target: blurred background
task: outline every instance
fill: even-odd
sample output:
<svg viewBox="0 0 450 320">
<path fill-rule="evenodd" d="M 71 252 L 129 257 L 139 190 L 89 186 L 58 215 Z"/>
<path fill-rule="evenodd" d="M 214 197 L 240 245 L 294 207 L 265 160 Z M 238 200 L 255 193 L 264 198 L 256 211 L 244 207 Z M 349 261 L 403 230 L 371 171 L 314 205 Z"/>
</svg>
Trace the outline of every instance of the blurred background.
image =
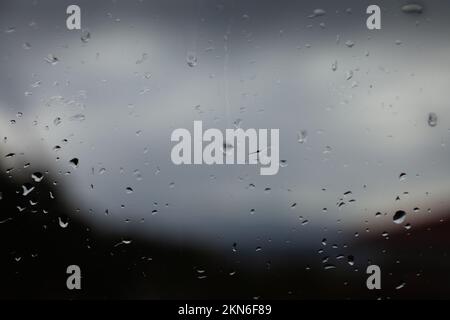
<svg viewBox="0 0 450 320">
<path fill-rule="evenodd" d="M 449 101 L 450 3 L 439 1 L 306 1 L 208 0 L 70 1 L 0 1 L 0 298 L 141 299 L 199 299 L 203 298 L 276 299 L 359 299 L 450 298 L 449 215 L 450 201 L 450 116 Z M 175 166 L 170 159 L 172 131 L 178 128 L 192 129 L 194 120 L 202 120 L 204 128 L 280 128 L 280 172 L 274 176 L 259 176 L 259 166 Z M 366 288 L 366 268 L 373 263 L 381 267 L 383 289 L 371 291 Z M 66 267 L 72 264 L 81 266 L 82 291 L 66 290 Z M 73 3 L 81 6 L 81 30 L 66 30 L 66 8 Z M 381 7 L 381 30 L 366 29 L 366 8 L 373 3 Z"/>
</svg>

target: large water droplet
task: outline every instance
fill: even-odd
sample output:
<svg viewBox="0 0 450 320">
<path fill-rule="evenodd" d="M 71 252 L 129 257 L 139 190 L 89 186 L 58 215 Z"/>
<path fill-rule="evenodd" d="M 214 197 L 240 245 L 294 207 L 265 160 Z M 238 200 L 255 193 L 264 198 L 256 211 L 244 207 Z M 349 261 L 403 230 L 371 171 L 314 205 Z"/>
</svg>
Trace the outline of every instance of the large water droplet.
<svg viewBox="0 0 450 320">
<path fill-rule="evenodd" d="M 403 223 L 405 219 L 406 216 L 406 212 L 402 210 L 398 210 L 394 215 L 393 218 L 394 223 L 399 224 Z"/>
<path fill-rule="evenodd" d="M 69 163 L 75 168 L 77 168 L 79 163 L 79 159 L 78 158 L 74 158 L 70 160 Z"/>
<path fill-rule="evenodd" d="M 34 181 L 39 183 L 40 182 L 42 181 L 44 177 L 42 173 L 38 172 L 36 172 L 31 175 L 31 176 Z"/>
</svg>

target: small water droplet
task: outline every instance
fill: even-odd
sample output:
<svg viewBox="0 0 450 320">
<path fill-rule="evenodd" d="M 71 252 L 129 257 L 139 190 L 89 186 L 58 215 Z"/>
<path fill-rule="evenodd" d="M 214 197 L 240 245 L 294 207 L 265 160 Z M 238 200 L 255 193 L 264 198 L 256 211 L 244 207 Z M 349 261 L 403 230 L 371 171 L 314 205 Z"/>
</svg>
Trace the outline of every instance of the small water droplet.
<svg viewBox="0 0 450 320">
<path fill-rule="evenodd" d="M 235 147 L 231 144 L 227 143 L 223 143 L 222 148 L 222 152 L 225 154 L 229 154 L 234 148 Z"/>
<path fill-rule="evenodd" d="M 303 144 L 304 143 L 307 141 L 307 131 L 305 130 L 301 130 L 303 131 L 297 132 L 297 140 L 298 142 Z"/>
<path fill-rule="evenodd" d="M 337 70 L 338 68 L 338 64 L 337 60 L 336 60 L 332 63 L 331 68 L 333 72 Z"/>
<path fill-rule="evenodd" d="M 406 180 L 407 176 L 407 174 L 405 173 L 401 173 L 399 176 L 399 180 L 402 181 Z"/>
<path fill-rule="evenodd" d="M 81 122 L 85 120 L 85 115 L 81 114 L 77 114 L 72 116 L 68 119 L 71 121 L 77 121 Z"/>
<path fill-rule="evenodd" d="M 189 67 L 195 67 L 197 64 L 198 63 L 196 54 L 194 53 L 196 52 L 188 52 L 187 54 L 186 61 Z"/>
<path fill-rule="evenodd" d="M 348 264 L 351 266 L 355 265 L 354 264 L 354 257 L 353 255 L 349 255 L 347 258 Z"/>
<path fill-rule="evenodd" d="M 62 228 L 66 228 L 68 225 L 69 224 L 68 221 L 61 220 L 63 219 L 60 217 L 58 217 L 59 226 Z"/>
<path fill-rule="evenodd" d="M 318 8 L 316 9 L 314 9 L 312 14 L 307 17 L 312 18 L 313 18 L 325 15 L 326 13 L 326 11 L 322 9 Z"/>
<path fill-rule="evenodd" d="M 351 70 L 350 70 L 346 72 L 346 80 L 348 80 L 352 79 L 353 75 L 353 71 Z"/>
<path fill-rule="evenodd" d="M 432 113 L 429 113 L 428 118 L 428 125 L 431 127 L 435 127 L 437 124 L 437 120 L 438 120 L 437 116 L 434 112 L 430 112 Z"/>
<path fill-rule="evenodd" d="M 90 32 L 86 30 L 82 30 L 81 35 L 81 37 L 80 38 L 83 43 L 87 43 L 90 40 L 91 36 Z"/>
<path fill-rule="evenodd" d="M 345 44 L 347 47 L 352 48 L 355 44 L 353 41 L 349 40 L 348 39 L 345 43 Z"/>
<path fill-rule="evenodd" d="M 401 8 L 402 12 L 409 14 L 420 14 L 423 12 L 423 8 L 422 6 L 418 4 L 413 4 L 407 4 L 402 6 Z"/>
<path fill-rule="evenodd" d="M 45 59 L 46 62 L 52 65 L 56 65 L 59 61 L 59 59 L 55 56 L 53 54 L 49 54 Z"/>
</svg>

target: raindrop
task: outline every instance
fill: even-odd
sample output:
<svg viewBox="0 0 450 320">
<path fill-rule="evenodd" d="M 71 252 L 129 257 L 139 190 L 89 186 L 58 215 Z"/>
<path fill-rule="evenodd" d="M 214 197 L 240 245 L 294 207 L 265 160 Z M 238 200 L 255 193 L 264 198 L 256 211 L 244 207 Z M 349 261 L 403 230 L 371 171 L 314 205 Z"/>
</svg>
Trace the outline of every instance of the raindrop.
<svg viewBox="0 0 450 320">
<path fill-rule="evenodd" d="M 8 33 L 12 33 L 16 30 L 15 27 L 9 27 L 3 32 Z"/>
<path fill-rule="evenodd" d="M 6 155 L 5 158 L 11 158 L 15 156 L 15 153 L 10 153 Z"/>
<path fill-rule="evenodd" d="M 280 160 L 280 167 L 287 167 L 288 165 L 288 164 L 287 160 Z"/>
<path fill-rule="evenodd" d="M 347 258 L 348 264 L 351 266 L 355 265 L 354 264 L 354 257 L 353 255 L 349 255 Z"/>
<path fill-rule="evenodd" d="M 406 212 L 402 210 L 398 210 L 394 215 L 393 218 L 394 223 L 399 224 L 403 223 L 405 219 L 406 216 Z"/>
<path fill-rule="evenodd" d="M 429 112 L 428 119 L 428 125 L 431 127 L 435 127 L 437 124 L 437 115 L 435 113 L 431 112 L 430 114 Z"/>
<path fill-rule="evenodd" d="M 60 117 L 56 117 L 58 118 L 55 118 L 53 122 L 55 126 L 58 126 L 62 121 Z"/>
<path fill-rule="evenodd" d="M 346 80 L 348 80 L 352 79 L 353 75 L 353 71 L 351 70 L 349 71 L 347 71 L 346 74 Z"/>
<path fill-rule="evenodd" d="M 31 176 L 34 181 L 38 183 L 42 181 L 44 177 L 42 173 L 38 172 L 36 172 L 31 175 Z"/>
<path fill-rule="evenodd" d="M 404 13 L 411 14 L 420 14 L 423 12 L 423 8 L 421 5 L 417 4 L 406 4 L 401 7 L 401 9 Z"/>
<path fill-rule="evenodd" d="M 297 133 L 297 140 L 298 142 L 303 144 L 304 143 L 307 141 L 307 131 L 305 130 L 303 130 Z"/>
<path fill-rule="evenodd" d="M 345 42 L 345 45 L 350 48 L 352 48 L 355 44 L 353 41 L 349 40 Z"/>
<path fill-rule="evenodd" d="M 62 228 L 66 228 L 68 225 L 69 224 L 68 221 L 64 221 L 60 218 L 62 217 L 58 217 L 59 226 Z"/>
<path fill-rule="evenodd" d="M 69 120 L 72 121 L 77 121 L 81 122 L 85 120 L 85 115 L 81 114 L 77 114 L 75 115 L 70 117 Z"/>
<path fill-rule="evenodd" d="M 407 176 L 407 174 L 405 173 L 401 173 L 399 176 L 399 180 L 402 181 L 406 180 Z"/>
<path fill-rule="evenodd" d="M 69 163 L 75 168 L 77 168 L 79 163 L 79 159 L 78 158 L 74 158 L 70 160 Z"/>
<path fill-rule="evenodd" d="M 133 193 L 133 189 L 131 187 L 127 187 L 126 189 L 126 193 L 129 194 Z"/>
<path fill-rule="evenodd" d="M 23 48 L 27 50 L 31 49 L 31 44 L 27 42 L 26 42 L 23 44 Z"/>
<path fill-rule="evenodd" d="M 401 289 L 407 284 L 405 282 L 402 282 L 394 288 L 397 290 Z"/>
<path fill-rule="evenodd" d="M 85 30 L 84 29 L 81 33 L 81 37 L 80 38 L 83 43 L 87 43 L 90 40 L 91 36 L 89 31 Z"/>
<path fill-rule="evenodd" d="M 136 61 L 136 64 L 140 64 L 144 62 L 147 58 L 148 54 L 147 53 L 143 53 L 141 57 L 141 58 Z"/>
<path fill-rule="evenodd" d="M 188 52 L 187 54 L 186 61 L 189 67 L 194 67 L 196 66 L 198 62 L 197 61 L 197 57 L 195 53 L 193 52 Z"/>
<path fill-rule="evenodd" d="M 336 266 L 332 264 L 325 264 L 324 267 L 325 271 L 326 270 L 336 269 Z"/>
<path fill-rule="evenodd" d="M 314 10 L 312 14 L 307 17 L 312 18 L 322 16 L 326 14 L 326 11 L 322 9 L 318 8 Z"/>
<path fill-rule="evenodd" d="M 338 64 L 337 60 L 336 60 L 332 63 L 331 68 L 333 72 L 337 70 L 338 68 Z"/>
<path fill-rule="evenodd" d="M 23 192 L 22 194 L 23 196 L 27 196 L 29 194 L 35 189 L 35 187 L 28 183 L 26 183 L 22 185 Z"/>
<path fill-rule="evenodd" d="M 53 54 L 49 54 L 45 59 L 46 62 L 52 65 L 56 65 L 59 61 L 59 59 L 55 56 Z"/>
<path fill-rule="evenodd" d="M 234 146 L 231 144 L 227 143 L 223 143 L 222 148 L 222 152 L 225 154 L 227 154 L 233 150 Z"/>
</svg>

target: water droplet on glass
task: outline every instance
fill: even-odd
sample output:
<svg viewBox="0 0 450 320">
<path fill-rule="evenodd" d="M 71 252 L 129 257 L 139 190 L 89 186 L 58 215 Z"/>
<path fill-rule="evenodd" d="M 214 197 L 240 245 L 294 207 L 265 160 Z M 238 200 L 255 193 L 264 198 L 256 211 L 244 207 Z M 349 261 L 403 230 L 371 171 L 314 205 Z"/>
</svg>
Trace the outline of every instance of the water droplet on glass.
<svg viewBox="0 0 450 320">
<path fill-rule="evenodd" d="M 300 143 L 305 143 L 307 140 L 307 131 L 305 130 L 303 130 L 297 133 L 297 141 Z"/>
<path fill-rule="evenodd" d="M 354 257 L 353 255 L 349 255 L 347 258 L 348 264 L 352 266 L 354 265 Z"/>
<path fill-rule="evenodd" d="M 349 71 L 347 71 L 346 74 L 346 80 L 348 80 L 352 79 L 353 75 L 353 71 L 351 70 Z"/>
<path fill-rule="evenodd" d="M 64 221 L 60 218 L 62 217 L 58 217 L 59 226 L 62 228 L 66 228 L 68 225 L 69 224 L 68 221 Z"/>
<path fill-rule="evenodd" d="M 79 159 L 78 158 L 74 158 L 69 161 L 69 163 L 73 166 L 71 167 L 77 168 L 79 163 Z"/>
<path fill-rule="evenodd" d="M 224 154 L 228 154 L 233 151 L 234 146 L 231 144 L 227 143 L 223 143 L 222 147 L 222 151 Z"/>
<path fill-rule="evenodd" d="M 56 65 L 59 61 L 59 59 L 55 56 L 53 54 L 49 54 L 45 59 L 46 62 L 52 65 Z"/>
<path fill-rule="evenodd" d="M 313 9 L 313 13 L 307 17 L 312 18 L 322 16 L 326 14 L 326 11 L 322 9 L 318 8 L 314 10 Z"/>
<path fill-rule="evenodd" d="M 332 63 L 331 68 L 333 72 L 337 70 L 338 68 L 338 63 L 336 60 Z"/>
<path fill-rule="evenodd" d="M 38 183 L 42 181 L 44 177 L 42 173 L 38 172 L 36 172 L 31 175 L 31 176 L 34 181 Z"/>
<path fill-rule="evenodd" d="M 196 66 L 198 62 L 197 61 L 197 57 L 195 53 L 193 52 L 188 52 L 187 54 L 186 61 L 189 67 L 194 67 Z"/>
<path fill-rule="evenodd" d="M 29 194 L 35 189 L 35 187 L 28 183 L 26 183 L 22 185 L 23 192 L 22 194 L 23 196 L 27 196 Z"/>
<path fill-rule="evenodd" d="M 345 43 L 345 44 L 347 47 L 352 48 L 355 44 L 353 41 L 349 40 L 348 39 Z"/>
<path fill-rule="evenodd" d="M 71 121 L 77 121 L 81 122 L 85 120 L 85 115 L 81 114 L 77 114 L 72 116 L 68 119 Z"/>
<path fill-rule="evenodd" d="M 3 32 L 8 33 L 12 33 L 16 30 L 15 27 L 9 27 Z"/>
<path fill-rule="evenodd" d="M 401 173 L 399 176 L 399 180 L 402 181 L 406 180 L 407 176 L 407 174 L 405 173 Z"/>
<path fill-rule="evenodd" d="M 81 37 L 80 38 L 83 43 L 87 43 L 90 40 L 91 36 L 89 31 L 85 30 L 84 29 L 81 33 Z"/>
<path fill-rule="evenodd" d="M 398 210 L 394 215 L 393 218 L 394 223 L 399 224 L 403 223 L 405 219 L 406 216 L 406 212 L 402 210 Z"/>
<path fill-rule="evenodd" d="M 435 127 L 437 124 L 437 115 L 435 113 L 431 112 L 430 114 L 429 112 L 428 119 L 428 125 L 431 127 Z"/>
<path fill-rule="evenodd" d="M 404 13 L 411 14 L 420 14 L 423 12 L 423 8 L 421 5 L 417 4 L 406 4 L 401 7 L 401 9 Z"/>
</svg>

